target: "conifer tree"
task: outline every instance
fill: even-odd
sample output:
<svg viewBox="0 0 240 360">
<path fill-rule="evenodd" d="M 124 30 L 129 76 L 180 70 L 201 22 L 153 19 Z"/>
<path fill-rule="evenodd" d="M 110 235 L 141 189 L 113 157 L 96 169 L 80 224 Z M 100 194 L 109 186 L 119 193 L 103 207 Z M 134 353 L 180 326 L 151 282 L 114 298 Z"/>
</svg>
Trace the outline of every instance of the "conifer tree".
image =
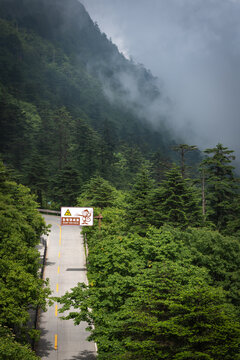
<svg viewBox="0 0 240 360">
<path fill-rule="evenodd" d="M 201 166 L 204 167 L 206 176 L 206 208 L 207 214 L 206 212 L 207 219 L 214 223 L 219 230 L 224 230 L 229 220 L 229 216 L 233 213 L 233 206 L 237 191 L 238 186 L 237 184 L 237 180 L 234 174 L 234 167 L 230 163 L 236 158 L 233 154 L 234 151 L 230 150 L 219 143 L 215 148 L 209 148 L 204 151 L 209 156 L 202 162 Z"/>
<path fill-rule="evenodd" d="M 209 286 L 204 278 L 204 272 L 199 268 L 192 266 L 185 268 L 176 262 L 166 262 L 145 271 L 135 278 L 136 284 L 135 290 L 132 295 L 120 309 L 117 319 L 121 325 L 115 331 L 113 336 L 121 338 L 126 350 L 121 355 L 113 354 L 109 359 L 153 360 L 162 359 L 177 360 L 204 359 L 212 360 L 239 359 L 239 341 L 240 329 L 239 322 L 235 321 L 236 313 L 234 307 L 230 305 L 226 306 L 226 294 L 222 289 Z"/>
<path fill-rule="evenodd" d="M 189 225 L 194 226 L 199 225 L 200 221 L 200 210 L 196 193 L 196 190 L 189 184 L 189 180 L 183 178 L 178 167 L 174 166 L 170 170 L 166 172 L 166 179 L 162 183 L 160 187 L 153 191 L 151 204 L 153 209 L 153 225 L 160 226 L 166 223 L 183 228 Z"/>
<path fill-rule="evenodd" d="M 102 178 L 99 176 L 94 176 L 88 183 L 84 185 L 83 190 L 80 197 L 77 200 L 79 206 L 89 206 L 98 207 L 102 209 L 109 206 L 110 207 L 114 205 L 114 201 L 116 200 L 117 192 L 115 188 L 106 180 Z"/>
<path fill-rule="evenodd" d="M 185 155 L 187 152 L 197 150 L 197 147 L 195 145 L 179 144 L 178 146 L 174 146 L 173 149 L 174 150 L 179 152 L 181 156 L 181 169 L 182 177 L 186 176 L 185 175 L 186 166 L 185 163 Z"/>
<path fill-rule="evenodd" d="M 127 217 L 126 221 L 132 229 L 141 234 L 144 234 L 151 222 L 152 212 L 150 200 L 150 194 L 153 189 L 153 184 L 154 184 L 147 166 L 143 165 L 136 177 L 136 180 L 128 200 L 129 206 L 127 212 Z"/>
<path fill-rule="evenodd" d="M 77 170 L 69 163 L 64 166 L 63 168 L 58 171 L 55 177 L 52 182 L 52 198 L 61 205 L 71 206 L 75 206 L 77 201 L 77 197 L 80 193 L 82 183 L 79 171 Z"/>
</svg>

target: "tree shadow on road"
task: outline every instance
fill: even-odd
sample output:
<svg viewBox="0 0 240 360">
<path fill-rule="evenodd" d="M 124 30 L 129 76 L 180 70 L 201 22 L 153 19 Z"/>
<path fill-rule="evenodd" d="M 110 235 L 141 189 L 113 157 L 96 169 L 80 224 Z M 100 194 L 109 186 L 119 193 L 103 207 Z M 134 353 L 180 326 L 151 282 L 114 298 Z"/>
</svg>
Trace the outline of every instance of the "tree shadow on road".
<svg viewBox="0 0 240 360">
<path fill-rule="evenodd" d="M 48 356 L 54 349 L 54 344 L 51 342 L 45 339 L 42 337 L 48 333 L 48 331 L 41 330 L 41 338 L 36 345 L 36 349 L 35 349 L 37 354 L 40 358 L 44 357 L 48 357 Z"/>
<path fill-rule="evenodd" d="M 56 264 L 56 262 L 52 262 L 47 260 L 46 259 L 45 266 L 52 266 Z"/>
<path fill-rule="evenodd" d="M 82 351 L 77 355 L 70 358 L 72 359 L 64 359 L 67 360 L 96 360 L 96 353 L 94 351 L 84 350 L 86 351 Z"/>
</svg>

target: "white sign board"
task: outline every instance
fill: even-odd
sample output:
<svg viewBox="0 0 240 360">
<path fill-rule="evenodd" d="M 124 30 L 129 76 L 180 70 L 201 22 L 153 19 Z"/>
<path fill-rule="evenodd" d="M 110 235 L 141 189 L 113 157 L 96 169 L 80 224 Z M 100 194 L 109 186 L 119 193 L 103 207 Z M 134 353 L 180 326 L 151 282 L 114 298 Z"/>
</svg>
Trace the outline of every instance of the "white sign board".
<svg viewBox="0 0 240 360">
<path fill-rule="evenodd" d="M 61 207 L 61 224 L 64 225 L 73 225 L 88 226 L 92 226 L 93 224 L 93 208 L 81 207 Z"/>
</svg>

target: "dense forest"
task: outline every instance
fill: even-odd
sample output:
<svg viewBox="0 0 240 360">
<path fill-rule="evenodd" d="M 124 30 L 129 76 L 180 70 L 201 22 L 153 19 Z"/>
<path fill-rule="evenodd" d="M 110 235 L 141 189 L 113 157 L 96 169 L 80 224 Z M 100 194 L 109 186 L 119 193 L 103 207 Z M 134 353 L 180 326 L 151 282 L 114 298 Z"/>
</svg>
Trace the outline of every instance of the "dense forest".
<svg viewBox="0 0 240 360">
<path fill-rule="evenodd" d="M 47 232 L 47 228 L 42 217 L 37 210 L 37 204 L 30 193 L 30 190 L 24 186 L 13 181 L 10 173 L 6 170 L 1 161 L 0 166 L 0 220 L 1 224 L 0 231 L 0 360 L 11 360 L 15 359 L 24 360 L 34 360 L 38 359 L 35 354 L 31 349 L 29 344 L 38 339 L 40 333 L 34 328 L 34 323 L 31 319 L 30 314 L 38 308 L 43 310 L 46 308 L 47 298 L 51 292 L 46 282 L 40 279 L 39 273 L 40 267 L 40 256 L 36 246 L 39 242 L 40 235 Z"/>
<path fill-rule="evenodd" d="M 168 118 L 160 112 L 157 116 L 149 110 L 157 102 L 161 103 L 164 96 L 155 77 L 141 65 L 125 58 L 91 19 L 83 6 L 76 0 L 0 0 L 0 152 L 2 160 L 0 167 L 0 215 L 1 219 L 0 242 L 0 359 L 34 360 L 38 359 L 28 344 L 40 335 L 29 325 L 29 310 L 39 307 L 44 310 L 50 291 L 46 283 L 39 278 L 39 255 L 36 247 L 42 234 L 47 232 L 47 228 L 37 210 L 38 207 L 57 209 L 61 206 L 94 206 L 95 215 L 103 214 L 101 228 L 97 225 L 83 230 L 89 245 L 88 270 L 89 285 L 81 283 L 57 300 L 62 306 L 62 310 L 76 308 L 66 317 L 74 319 L 76 326 L 81 320 L 89 323 L 90 339 L 97 343 L 99 360 L 123 359 L 228 360 L 240 360 L 240 275 L 240 184 L 233 165 L 234 153 L 222 144 L 215 144 L 201 153 L 196 146 L 186 144 L 168 129 Z"/>
<path fill-rule="evenodd" d="M 124 192 L 116 189 L 107 181 L 99 177 L 91 179 L 78 199 L 78 205 L 94 206 L 96 214 L 101 212 L 103 218 L 100 229 L 97 224 L 92 228 L 84 229 L 89 245 L 88 268 L 89 287 L 81 283 L 57 300 L 62 304 L 62 311 L 75 308 L 65 319 L 74 319 L 76 326 L 81 320 L 89 323 L 90 338 L 98 343 L 99 359 L 185 359 L 234 360 L 240 358 L 240 321 L 239 284 L 240 266 L 239 219 L 239 181 L 233 174 L 232 152 L 219 144 L 211 149 L 206 149 L 207 156 L 199 166 L 204 175 L 206 189 L 204 198 L 196 179 L 183 178 L 182 169 L 174 165 L 164 173 L 164 177 L 160 182 L 155 182 L 147 165 L 143 165 L 136 176 L 134 185 L 130 191 Z"/>
<path fill-rule="evenodd" d="M 67 1 L 63 0 L 0 0 L 0 92 L 1 146 L 0 151 L 6 164 L 13 167 L 19 180 L 37 194 L 40 205 L 46 207 L 49 202 L 57 208 L 61 205 L 74 205 L 76 193 L 80 194 L 81 187 L 93 176 L 97 174 L 112 182 L 118 188 L 127 189 L 133 181 L 133 177 L 143 160 L 151 160 L 156 169 L 160 166 L 164 167 L 169 158 L 175 158 L 175 152 L 171 149 L 175 142 L 167 127 L 166 119 L 160 115 L 156 127 L 151 126 L 151 119 L 146 117 L 144 110 L 156 101 L 161 99 L 161 93 L 152 74 L 143 67 L 126 59 L 91 19 L 81 4 L 76 0 Z M 191 162 L 199 160 L 199 154 L 195 153 Z M 136 94 L 128 86 L 124 83 L 132 83 Z"/>
</svg>

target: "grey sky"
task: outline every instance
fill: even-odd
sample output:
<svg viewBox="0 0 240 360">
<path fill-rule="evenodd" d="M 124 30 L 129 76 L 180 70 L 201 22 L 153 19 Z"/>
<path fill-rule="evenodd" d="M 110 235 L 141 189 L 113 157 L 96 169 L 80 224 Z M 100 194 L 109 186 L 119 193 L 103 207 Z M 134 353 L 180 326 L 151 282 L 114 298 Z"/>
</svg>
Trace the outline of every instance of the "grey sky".
<svg viewBox="0 0 240 360">
<path fill-rule="evenodd" d="M 81 0 L 93 20 L 97 22 L 101 30 L 106 33 L 125 55 L 142 64 L 163 81 L 166 93 L 172 100 L 174 104 L 173 110 L 174 114 L 171 126 L 186 134 L 188 143 L 197 145 L 201 148 L 210 147 L 220 142 L 236 151 L 238 158 L 240 157 L 240 7 L 240 0 Z"/>
</svg>

